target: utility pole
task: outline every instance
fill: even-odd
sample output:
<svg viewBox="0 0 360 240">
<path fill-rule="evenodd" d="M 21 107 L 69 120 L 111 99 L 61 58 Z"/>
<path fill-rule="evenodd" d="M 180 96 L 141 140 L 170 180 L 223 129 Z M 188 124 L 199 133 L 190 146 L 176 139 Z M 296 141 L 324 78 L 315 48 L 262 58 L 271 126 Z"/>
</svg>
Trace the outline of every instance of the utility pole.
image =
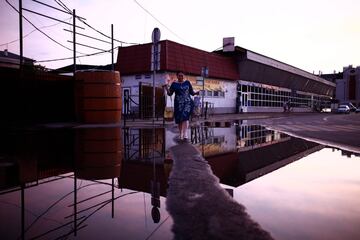
<svg viewBox="0 0 360 240">
<path fill-rule="evenodd" d="M 73 65 L 74 63 L 73 70 L 73 74 L 75 80 L 76 66 L 76 13 L 74 8 L 73 10 Z"/>
<path fill-rule="evenodd" d="M 201 71 L 202 81 L 202 99 L 201 108 L 202 106 L 201 114 L 202 118 L 204 115 L 204 104 L 205 88 L 205 77 L 209 77 L 208 76 L 209 71 L 207 66 L 203 66 L 205 67 L 202 67 Z"/>
<path fill-rule="evenodd" d="M 159 48 L 158 43 L 160 39 L 161 33 L 159 29 L 160 28 L 154 28 L 153 32 L 152 33 L 152 40 L 153 44 L 152 51 L 152 62 L 151 67 L 153 71 L 153 94 L 152 109 L 152 113 L 153 121 L 155 121 L 155 110 L 156 101 L 155 90 L 155 86 L 156 70 L 158 70 L 160 69 L 160 65 Z"/>
<path fill-rule="evenodd" d="M 111 24 L 111 57 L 112 61 L 111 70 L 114 71 L 114 39 L 113 28 L 113 24 Z"/>
<path fill-rule="evenodd" d="M 22 16 L 23 18 L 22 9 L 23 9 L 22 4 L 22 0 L 19 0 L 19 34 L 20 52 L 20 60 L 19 64 L 20 70 L 20 76 L 22 75 L 23 65 L 23 27 Z"/>
</svg>

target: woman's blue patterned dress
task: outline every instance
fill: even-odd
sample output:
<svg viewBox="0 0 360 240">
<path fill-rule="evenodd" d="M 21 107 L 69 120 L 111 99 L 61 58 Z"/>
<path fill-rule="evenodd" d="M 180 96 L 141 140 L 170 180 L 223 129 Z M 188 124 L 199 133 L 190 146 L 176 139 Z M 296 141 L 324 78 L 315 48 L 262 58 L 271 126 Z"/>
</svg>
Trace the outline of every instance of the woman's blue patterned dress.
<svg viewBox="0 0 360 240">
<path fill-rule="evenodd" d="M 175 122 L 178 124 L 183 121 L 188 121 L 193 111 L 194 105 L 193 101 L 190 95 L 194 95 L 195 91 L 194 93 L 191 83 L 186 80 L 181 83 L 179 82 L 173 82 L 170 87 L 169 92 L 170 97 L 175 91 L 174 110 L 174 114 Z"/>
</svg>

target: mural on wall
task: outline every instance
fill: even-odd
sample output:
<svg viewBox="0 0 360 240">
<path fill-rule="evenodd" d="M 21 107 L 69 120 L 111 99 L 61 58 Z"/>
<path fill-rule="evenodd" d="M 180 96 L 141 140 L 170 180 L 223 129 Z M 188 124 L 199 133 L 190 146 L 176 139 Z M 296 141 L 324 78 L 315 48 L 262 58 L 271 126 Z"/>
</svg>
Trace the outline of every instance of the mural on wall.
<svg viewBox="0 0 360 240">
<path fill-rule="evenodd" d="M 223 81 L 216 79 L 212 79 L 206 78 L 205 83 L 205 87 L 204 85 L 205 90 L 210 91 L 216 91 L 225 92 L 225 89 Z M 202 90 L 203 86 L 202 85 L 202 78 L 200 77 L 185 75 L 184 79 L 190 81 L 193 87 L 194 91 L 198 91 Z M 166 75 L 167 82 L 170 86 L 171 84 L 171 83 L 177 80 L 176 73 L 170 73 Z"/>
</svg>

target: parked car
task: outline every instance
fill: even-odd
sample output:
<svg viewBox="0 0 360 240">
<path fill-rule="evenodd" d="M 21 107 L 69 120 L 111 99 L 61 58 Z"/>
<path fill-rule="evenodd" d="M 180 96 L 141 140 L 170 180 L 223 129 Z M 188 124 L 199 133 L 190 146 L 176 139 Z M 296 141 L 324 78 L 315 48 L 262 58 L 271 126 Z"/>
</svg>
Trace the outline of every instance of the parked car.
<svg viewBox="0 0 360 240">
<path fill-rule="evenodd" d="M 357 108 L 350 102 L 344 102 L 340 104 L 343 105 L 347 105 L 350 109 L 351 112 L 355 112 Z"/>
<path fill-rule="evenodd" d="M 340 105 L 337 110 L 337 113 L 342 113 L 349 114 L 350 112 L 350 107 L 347 105 Z"/>
</svg>

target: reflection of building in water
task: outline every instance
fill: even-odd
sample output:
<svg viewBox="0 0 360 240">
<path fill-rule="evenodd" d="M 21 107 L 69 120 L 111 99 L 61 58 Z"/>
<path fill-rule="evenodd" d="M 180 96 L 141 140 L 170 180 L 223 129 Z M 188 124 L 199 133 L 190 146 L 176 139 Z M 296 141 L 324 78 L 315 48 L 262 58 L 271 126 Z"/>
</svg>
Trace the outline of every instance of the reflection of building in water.
<svg viewBox="0 0 360 240">
<path fill-rule="evenodd" d="M 154 129 L 150 128 L 145 129 L 125 128 L 124 131 L 124 143 L 125 161 L 131 161 L 152 162 L 154 158 L 157 163 L 162 163 L 165 155 L 165 128 L 158 128 Z M 152 143 L 155 141 L 155 144 Z M 155 135 L 154 137 L 153 132 Z"/>
<path fill-rule="evenodd" d="M 158 206 L 159 196 L 166 196 L 167 175 L 164 163 L 165 153 L 165 129 L 161 128 L 151 129 L 153 128 L 143 129 L 128 128 L 124 130 L 124 150 L 125 156 L 122 168 L 121 176 L 119 179 L 119 187 L 145 192 L 148 192 L 152 194 L 152 200 L 154 207 Z"/>
<path fill-rule="evenodd" d="M 0 190 L 19 190 L 21 185 L 31 186 L 62 178 L 58 175 L 65 174 L 70 175 L 74 172 L 78 179 L 96 180 L 118 178 L 121 173 L 125 174 L 120 187 L 145 191 L 150 193 L 150 182 L 153 178 L 153 172 L 157 172 L 155 178 L 160 179 L 164 187 L 166 183 L 165 177 L 170 173 L 164 171 L 164 129 L 155 129 L 155 149 L 154 153 L 156 166 L 153 170 L 152 149 L 152 129 L 131 129 L 123 139 L 121 129 L 117 128 L 90 128 L 92 129 L 64 130 L 49 130 L 41 132 L 13 135 L 5 139 L 1 139 L 0 156 L 6 156 L 6 160 L 1 158 L 0 173 Z M 124 150 L 123 141 L 127 143 Z M 123 154 L 128 157 L 123 160 Z M 165 196 L 165 190 L 160 193 Z"/>
<path fill-rule="evenodd" d="M 269 130 L 262 126 L 258 125 L 253 125 L 209 124 L 207 124 L 214 127 L 199 125 L 191 127 L 191 141 L 202 153 L 204 157 L 229 152 L 239 151 L 237 152 L 246 151 L 261 147 L 281 141 L 285 141 L 289 139 L 287 135 L 277 131 Z M 221 127 L 215 127 L 217 126 L 223 126 Z"/>
<path fill-rule="evenodd" d="M 235 151 L 236 136 L 235 133 L 235 127 L 229 124 L 230 125 L 218 125 L 222 127 L 217 127 L 199 126 L 201 125 L 191 127 L 191 141 L 203 155 L 203 156 L 207 156 L 219 154 L 225 152 Z"/>
<path fill-rule="evenodd" d="M 287 135 L 279 132 L 267 129 L 265 127 L 258 125 L 241 125 L 236 128 L 237 141 L 237 145 L 236 147 L 238 151 L 245 151 L 256 148 L 282 141 L 289 139 Z"/>
<path fill-rule="evenodd" d="M 336 149 L 337 150 L 341 151 L 341 155 L 350 158 L 353 156 L 355 156 L 360 157 L 360 154 L 358 153 L 345 150 L 334 148 L 332 148 L 332 150 L 334 153 Z"/>
<path fill-rule="evenodd" d="M 255 147 L 250 151 L 242 151 L 217 155 L 206 157 L 215 175 L 217 175 L 222 183 L 233 186 L 238 186 L 268 173 L 273 171 L 316 151 L 317 151 L 324 147 L 319 144 L 296 138 L 288 137 L 283 139 L 280 141 L 273 141 L 270 143 L 264 144 L 260 144 L 261 147 Z"/>
<path fill-rule="evenodd" d="M 151 182 L 157 182 L 160 184 L 159 188 L 160 196 L 166 196 L 167 181 L 168 175 L 167 170 L 164 165 L 159 164 L 153 165 L 152 163 L 128 161 L 123 161 L 121 173 L 119 180 L 119 187 L 122 188 L 130 189 L 142 192 L 146 192 L 151 193 L 152 190 L 156 190 L 156 186 L 152 186 Z"/>
<path fill-rule="evenodd" d="M 267 129 L 262 126 L 245 124 L 248 122 L 236 122 L 232 125 L 228 125 L 225 127 L 221 124 L 207 124 L 214 127 L 200 126 L 193 126 L 191 129 L 191 140 L 210 164 L 215 175 L 219 177 L 223 183 L 236 186 L 261 176 L 283 166 L 304 156 L 304 154 L 308 154 L 321 148 L 318 144 L 299 139 L 293 138 L 280 132 Z"/>
</svg>

